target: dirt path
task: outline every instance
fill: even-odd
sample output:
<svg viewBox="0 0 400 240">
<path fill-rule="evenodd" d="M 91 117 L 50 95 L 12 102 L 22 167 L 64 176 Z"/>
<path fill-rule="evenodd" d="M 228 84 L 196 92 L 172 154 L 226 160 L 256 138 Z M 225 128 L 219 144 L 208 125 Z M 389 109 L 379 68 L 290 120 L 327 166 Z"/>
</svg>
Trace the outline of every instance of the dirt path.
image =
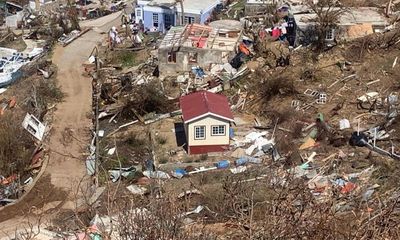
<svg viewBox="0 0 400 240">
<path fill-rule="evenodd" d="M 90 117 L 91 111 L 91 79 L 83 76 L 84 70 L 82 66 L 98 42 L 101 42 L 104 36 L 97 32 L 107 32 L 113 26 L 120 24 L 119 14 L 115 14 L 114 19 L 107 17 L 91 22 L 85 22 L 86 27 L 96 27 L 96 31 L 89 31 L 66 47 L 56 47 L 52 60 L 58 66 L 58 73 L 57 77 L 62 90 L 66 95 L 64 102 L 57 105 L 57 109 L 55 113 L 49 145 L 50 153 L 49 163 L 42 177 L 23 200 L 0 211 L 0 240 L 7 239 L 17 230 L 27 229 L 27 225 L 37 226 L 40 219 L 41 226 L 47 226 L 46 222 L 51 221 L 52 215 L 44 214 L 41 219 L 33 212 L 38 209 L 48 209 L 52 207 L 67 209 L 75 209 L 76 193 L 81 191 L 76 188 L 80 186 L 87 186 L 87 184 L 80 185 L 80 180 L 90 183 L 86 175 L 85 158 L 84 153 L 89 142 L 91 121 Z"/>
<path fill-rule="evenodd" d="M 50 155 L 49 162 L 42 178 L 24 200 L 0 212 L 0 237 L 4 232 L 13 231 L 28 219 L 23 215 L 30 215 L 31 209 L 40 209 L 47 203 L 61 201 L 62 208 L 67 209 L 71 209 L 74 207 L 75 197 L 79 183 L 83 179 L 87 181 L 85 164 L 84 159 L 85 148 L 89 142 L 91 122 L 90 118 L 91 106 L 91 79 L 83 76 L 83 71 L 82 63 L 86 61 L 93 48 L 102 37 L 97 33 L 90 31 L 65 48 L 58 46 L 54 49 L 53 61 L 58 67 L 58 74 L 57 76 L 59 84 L 66 96 L 63 102 L 57 105 L 57 109 L 55 113 L 49 144 Z"/>
<path fill-rule="evenodd" d="M 91 37 L 94 33 L 91 32 L 74 42 L 65 49 L 61 47 L 56 47 L 53 57 L 53 61 L 58 67 L 58 77 L 62 90 L 66 94 L 65 101 L 58 105 L 55 115 L 53 127 L 49 145 L 50 151 L 50 160 L 46 171 L 51 177 L 51 184 L 62 191 L 67 192 L 68 200 L 72 201 L 75 193 L 80 181 L 85 176 L 84 157 L 85 149 L 89 141 L 91 121 L 90 122 L 91 102 L 91 79 L 82 76 L 83 70 L 82 63 L 86 61 L 91 52 L 95 42 L 90 41 Z"/>
</svg>

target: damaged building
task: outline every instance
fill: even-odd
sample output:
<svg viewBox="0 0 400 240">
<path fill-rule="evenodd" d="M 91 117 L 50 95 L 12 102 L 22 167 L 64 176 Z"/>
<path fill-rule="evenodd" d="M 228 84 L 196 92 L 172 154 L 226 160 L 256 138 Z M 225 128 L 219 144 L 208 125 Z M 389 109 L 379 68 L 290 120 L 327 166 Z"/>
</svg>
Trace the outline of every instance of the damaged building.
<svg viewBox="0 0 400 240">
<path fill-rule="evenodd" d="M 336 40 L 349 40 L 365 36 L 377 32 L 382 32 L 388 25 L 386 18 L 381 14 L 379 12 L 377 8 L 363 7 L 358 8 L 350 8 L 344 11 L 341 15 L 338 22 L 336 23 L 336 27 L 331 28 L 326 34 L 325 41 L 330 44 Z M 315 28 L 316 24 L 315 20 L 317 16 L 316 13 L 306 12 L 294 14 L 297 25 L 297 39 L 299 44 L 307 44 L 316 40 Z"/>
<path fill-rule="evenodd" d="M 170 0 L 141 0 L 137 2 L 137 6 L 135 9 L 136 19 L 136 23 L 143 22 L 145 29 L 152 32 L 165 32 L 173 26 L 187 24 L 192 24 L 194 23 L 203 24 L 209 21 L 212 13 L 217 6 L 221 4 L 221 0 L 204 0 L 200 1 L 196 0 L 189 0 L 183 1 L 184 17 L 182 23 L 182 10 L 178 1 Z"/>
<path fill-rule="evenodd" d="M 166 35 L 160 45 L 158 51 L 159 67 L 160 73 L 164 74 L 191 71 L 192 67 L 199 67 L 206 70 L 211 68 L 211 64 L 222 64 L 227 63 L 235 56 L 237 48 L 242 38 L 242 31 L 234 29 L 227 30 L 214 28 L 197 24 L 192 24 L 184 26 L 173 27 Z"/>
</svg>

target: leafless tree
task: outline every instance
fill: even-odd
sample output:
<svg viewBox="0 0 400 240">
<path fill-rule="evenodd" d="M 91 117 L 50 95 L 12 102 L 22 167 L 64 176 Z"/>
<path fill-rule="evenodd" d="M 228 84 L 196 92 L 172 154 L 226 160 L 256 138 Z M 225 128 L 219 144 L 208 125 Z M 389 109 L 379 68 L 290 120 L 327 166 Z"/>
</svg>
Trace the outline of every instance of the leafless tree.
<svg viewBox="0 0 400 240">
<path fill-rule="evenodd" d="M 181 16 L 179 20 L 179 22 L 180 20 L 179 25 L 182 25 L 182 27 L 185 23 L 184 19 L 185 17 L 183 2 L 185 0 L 175 0 L 176 5 L 177 4 L 179 3 L 181 10 Z"/>
<path fill-rule="evenodd" d="M 325 45 L 325 41 L 328 31 L 336 28 L 342 14 L 346 12 L 346 9 L 342 6 L 338 0 L 320 0 L 316 2 L 312 0 L 308 0 L 307 5 L 312 11 L 316 16 L 314 20 L 316 23 L 316 27 L 315 31 L 316 37 L 316 50 L 320 50 L 324 49 Z"/>
</svg>

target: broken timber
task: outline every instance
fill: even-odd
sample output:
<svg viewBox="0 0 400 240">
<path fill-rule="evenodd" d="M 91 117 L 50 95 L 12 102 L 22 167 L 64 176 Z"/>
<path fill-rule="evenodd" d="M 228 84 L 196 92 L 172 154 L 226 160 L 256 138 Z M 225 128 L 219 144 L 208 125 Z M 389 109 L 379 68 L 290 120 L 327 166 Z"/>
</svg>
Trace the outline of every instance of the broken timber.
<svg viewBox="0 0 400 240">
<path fill-rule="evenodd" d="M 82 31 L 77 35 L 73 37 L 70 39 L 69 39 L 65 42 L 64 42 L 62 46 L 65 47 L 81 36 L 91 30 L 91 28 L 88 28 Z"/>
</svg>

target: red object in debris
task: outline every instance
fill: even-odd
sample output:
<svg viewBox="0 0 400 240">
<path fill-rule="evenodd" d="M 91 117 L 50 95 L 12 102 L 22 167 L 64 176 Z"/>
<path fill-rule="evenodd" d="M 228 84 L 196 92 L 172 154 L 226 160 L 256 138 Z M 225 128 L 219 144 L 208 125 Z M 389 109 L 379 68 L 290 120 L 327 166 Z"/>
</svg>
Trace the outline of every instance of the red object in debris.
<svg viewBox="0 0 400 240">
<path fill-rule="evenodd" d="M 278 28 L 274 28 L 272 31 L 272 37 L 275 38 L 279 38 L 281 35 L 281 30 Z"/>
<path fill-rule="evenodd" d="M 241 43 L 239 46 L 239 51 L 245 54 L 246 55 L 250 55 L 250 51 L 244 43 Z"/>
<path fill-rule="evenodd" d="M 184 122 L 187 123 L 200 118 L 210 115 L 234 122 L 234 118 L 229 105 L 228 100 L 226 96 L 219 94 L 212 93 L 207 91 L 200 91 L 181 97 L 180 100 L 180 106 L 182 110 L 182 114 Z"/>
<path fill-rule="evenodd" d="M 347 182 L 343 188 L 341 189 L 341 193 L 344 194 L 346 194 L 352 191 L 357 187 L 356 184 L 355 184 L 351 182 Z"/>
<path fill-rule="evenodd" d="M 204 37 L 190 37 L 190 38 L 192 41 L 192 45 L 195 47 L 200 48 L 204 48 L 207 42 L 208 38 Z"/>
<path fill-rule="evenodd" d="M 7 185 L 13 182 L 17 179 L 17 175 L 15 174 L 14 174 L 10 176 L 1 180 L 0 179 L 0 184 L 3 185 Z"/>
<path fill-rule="evenodd" d="M 8 105 L 9 108 L 11 108 L 15 107 L 16 103 L 16 97 L 14 96 L 10 98 Z"/>
<path fill-rule="evenodd" d="M 315 193 L 321 193 L 325 192 L 326 188 L 324 187 L 316 187 L 314 190 Z"/>
</svg>

